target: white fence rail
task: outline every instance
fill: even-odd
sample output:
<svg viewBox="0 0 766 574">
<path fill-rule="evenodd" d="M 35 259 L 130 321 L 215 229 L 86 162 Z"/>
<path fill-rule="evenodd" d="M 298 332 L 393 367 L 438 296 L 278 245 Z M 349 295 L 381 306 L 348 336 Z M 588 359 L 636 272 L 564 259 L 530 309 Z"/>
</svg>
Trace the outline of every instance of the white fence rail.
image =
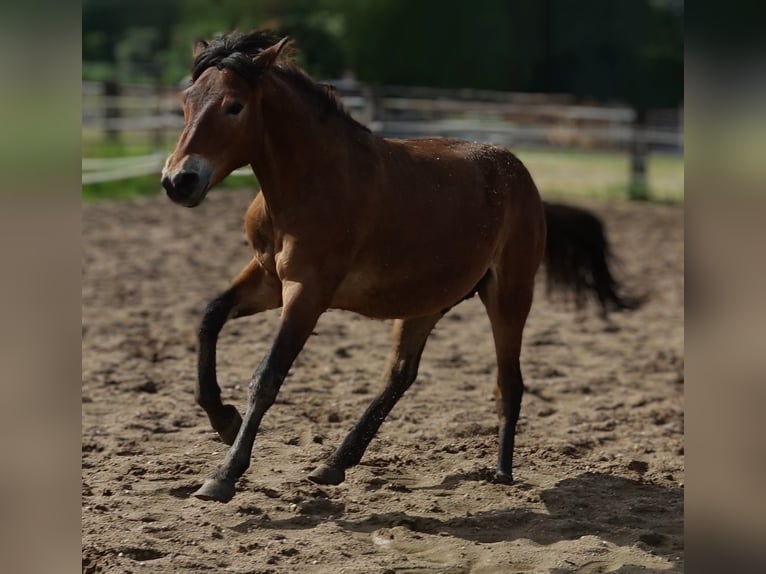
<svg viewBox="0 0 766 574">
<path fill-rule="evenodd" d="M 635 111 L 623 106 L 600 106 L 576 104 L 567 96 L 391 87 L 374 90 L 370 87 L 337 83 L 337 93 L 351 114 L 382 136 L 407 138 L 442 136 L 489 142 L 505 146 L 558 146 L 626 150 L 638 135 L 651 149 L 683 151 L 682 114 L 680 110 L 667 110 L 650 117 L 649 126 L 638 133 L 634 125 Z M 83 130 L 110 133 L 114 138 L 125 132 L 151 132 L 162 135 L 172 133 L 174 139 L 184 125 L 177 90 L 160 91 L 155 88 L 121 86 L 121 95 L 104 95 L 99 84 L 83 83 Z M 167 149 L 146 156 L 105 159 L 85 158 L 82 164 L 82 184 L 88 184 L 160 173 Z M 251 174 L 248 168 L 237 171 L 234 175 Z"/>
<path fill-rule="evenodd" d="M 82 161 L 82 185 L 127 179 L 140 176 L 150 175 L 161 171 L 165 159 L 164 154 L 150 154 L 152 155 L 121 158 L 98 159 L 85 157 Z"/>
<path fill-rule="evenodd" d="M 120 158 L 82 158 L 82 185 L 113 181 L 117 181 L 136 177 L 160 174 L 166 158 L 166 153 L 156 153 L 143 156 L 135 156 Z M 242 168 L 233 172 L 230 176 L 239 176 L 252 175 L 250 168 Z"/>
</svg>

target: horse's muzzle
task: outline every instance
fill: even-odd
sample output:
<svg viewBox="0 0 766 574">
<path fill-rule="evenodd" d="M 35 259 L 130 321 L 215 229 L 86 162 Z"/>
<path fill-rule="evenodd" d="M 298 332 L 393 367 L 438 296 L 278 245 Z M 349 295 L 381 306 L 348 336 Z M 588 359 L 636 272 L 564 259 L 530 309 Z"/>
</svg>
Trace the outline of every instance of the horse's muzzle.
<svg viewBox="0 0 766 574">
<path fill-rule="evenodd" d="M 187 207 L 195 207 L 203 200 L 208 189 L 209 180 L 212 169 L 207 162 L 190 156 L 178 171 L 163 170 L 161 182 L 169 198 L 174 202 Z"/>
</svg>

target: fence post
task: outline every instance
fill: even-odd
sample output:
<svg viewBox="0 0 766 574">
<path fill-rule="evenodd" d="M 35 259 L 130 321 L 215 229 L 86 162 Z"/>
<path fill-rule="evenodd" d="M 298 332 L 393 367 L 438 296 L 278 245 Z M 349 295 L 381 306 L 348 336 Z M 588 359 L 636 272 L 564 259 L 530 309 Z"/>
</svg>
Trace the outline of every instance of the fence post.
<svg viewBox="0 0 766 574">
<path fill-rule="evenodd" d="M 647 110 L 639 107 L 636 111 L 632 132 L 632 140 L 630 144 L 630 149 L 631 157 L 630 166 L 631 172 L 628 193 L 630 199 L 635 200 L 645 200 L 649 199 L 649 190 L 646 172 L 647 172 L 647 165 L 648 147 L 646 139 L 647 119 Z"/>
<path fill-rule="evenodd" d="M 105 97 L 104 116 L 106 126 L 105 127 L 106 137 L 108 141 L 116 143 L 120 141 L 120 130 L 111 120 L 115 120 L 121 118 L 121 112 L 119 106 L 118 97 L 121 92 L 120 84 L 113 80 L 108 80 L 103 83 L 102 93 Z"/>
<path fill-rule="evenodd" d="M 163 147 L 164 133 L 164 114 L 162 94 L 162 88 L 160 75 L 156 73 L 154 80 L 154 93 L 155 103 L 154 110 L 159 121 L 152 131 L 152 143 L 155 150 L 159 150 Z"/>
</svg>

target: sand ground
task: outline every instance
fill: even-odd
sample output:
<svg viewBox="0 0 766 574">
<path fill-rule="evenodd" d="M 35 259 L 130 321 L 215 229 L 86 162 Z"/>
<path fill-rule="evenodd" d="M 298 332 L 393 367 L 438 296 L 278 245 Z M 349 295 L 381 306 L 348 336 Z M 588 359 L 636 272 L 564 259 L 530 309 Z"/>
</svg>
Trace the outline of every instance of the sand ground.
<svg viewBox="0 0 766 574">
<path fill-rule="evenodd" d="M 375 394 L 388 351 L 390 324 L 334 310 L 323 315 L 260 430 L 250 467 L 230 504 L 205 503 L 189 496 L 227 451 L 194 401 L 196 329 L 206 301 L 223 289 L 249 258 L 241 223 L 252 191 L 216 191 L 196 210 L 181 209 L 160 197 L 83 206 L 82 413 L 82 550 L 84 572 L 141 572 L 494 573 L 529 572 L 590 574 L 683 571 L 684 390 L 683 367 L 683 211 L 679 207 L 621 202 L 576 201 L 602 216 L 622 265 L 622 278 L 651 297 L 641 310 L 602 321 L 593 307 L 580 311 L 545 295 L 541 280 L 525 334 L 522 366 L 527 386 L 517 440 L 514 486 L 489 483 L 495 459 L 497 423 L 492 395 L 496 365 L 488 321 L 478 297 L 460 304 L 441 321 L 428 341 L 417 382 L 390 415 L 362 461 L 339 487 L 319 487 L 305 476 L 336 447 Z M 218 370 L 224 398 L 243 410 L 249 376 L 270 345 L 278 320 L 278 311 L 230 322 L 220 336 Z"/>
</svg>

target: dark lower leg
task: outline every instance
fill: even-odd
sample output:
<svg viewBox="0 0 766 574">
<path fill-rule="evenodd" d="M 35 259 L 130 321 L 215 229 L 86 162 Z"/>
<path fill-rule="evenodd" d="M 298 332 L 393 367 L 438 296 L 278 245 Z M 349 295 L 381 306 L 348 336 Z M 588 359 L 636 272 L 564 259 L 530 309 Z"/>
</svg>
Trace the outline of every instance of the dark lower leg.
<svg viewBox="0 0 766 574">
<path fill-rule="evenodd" d="M 379 429 L 383 421 L 415 378 L 411 380 L 400 380 L 397 385 L 391 384 L 370 404 L 361 418 L 345 438 L 337 450 L 319 467 L 308 476 L 311 480 L 320 484 L 339 484 L 345 480 L 345 470 L 358 464 L 371 441 Z"/>
<path fill-rule="evenodd" d="M 248 407 L 242 424 L 232 446 L 229 450 L 221 467 L 208 478 L 203 485 L 194 495 L 199 498 L 227 502 L 234 496 L 236 480 L 248 469 L 254 443 L 262 418 L 275 401 L 281 385 L 295 359 L 305 343 L 324 307 L 321 300 L 310 291 L 305 291 L 301 285 L 291 284 L 288 293 L 292 295 L 292 300 L 286 302 L 279 331 L 269 353 L 255 372 L 249 386 Z"/>
<path fill-rule="evenodd" d="M 357 465 L 360 461 L 366 449 L 387 416 L 412 382 L 412 380 L 403 379 L 391 385 L 370 404 L 361 418 L 339 447 L 327 461 L 329 465 L 345 469 Z"/>
<path fill-rule="evenodd" d="M 503 478 L 512 481 L 513 457 L 516 427 L 518 421 L 524 388 L 522 377 L 518 361 L 498 375 L 498 386 L 500 390 L 500 407 L 502 411 L 499 434 L 498 466 L 497 479 Z"/>
<path fill-rule="evenodd" d="M 214 500 L 227 503 L 233 496 L 235 492 L 235 483 L 245 472 L 249 468 L 251 455 L 258 429 L 265 414 L 274 403 L 284 377 L 267 372 L 268 358 L 256 371 L 250 385 L 250 398 L 244 422 L 220 468 L 210 475 L 201 488 L 195 493 L 196 497 L 206 500 Z"/>
<path fill-rule="evenodd" d="M 199 331 L 198 370 L 198 380 L 195 389 L 195 397 L 198 403 L 206 412 L 213 428 L 226 444 L 232 444 L 241 424 L 241 418 L 235 407 L 223 404 L 220 397 L 220 388 L 217 382 L 216 371 L 216 347 L 218 336 L 236 303 L 236 298 L 233 290 L 228 290 L 207 305 Z"/>
<path fill-rule="evenodd" d="M 416 378 L 419 363 L 425 344 L 425 340 L 435 324 L 442 315 L 394 322 L 394 347 L 386 373 L 387 382 L 383 391 L 376 397 L 336 451 L 325 462 L 308 476 L 312 481 L 322 484 L 340 484 L 345 478 L 345 470 L 359 463 L 364 453 L 386 417 Z"/>
</svg>

